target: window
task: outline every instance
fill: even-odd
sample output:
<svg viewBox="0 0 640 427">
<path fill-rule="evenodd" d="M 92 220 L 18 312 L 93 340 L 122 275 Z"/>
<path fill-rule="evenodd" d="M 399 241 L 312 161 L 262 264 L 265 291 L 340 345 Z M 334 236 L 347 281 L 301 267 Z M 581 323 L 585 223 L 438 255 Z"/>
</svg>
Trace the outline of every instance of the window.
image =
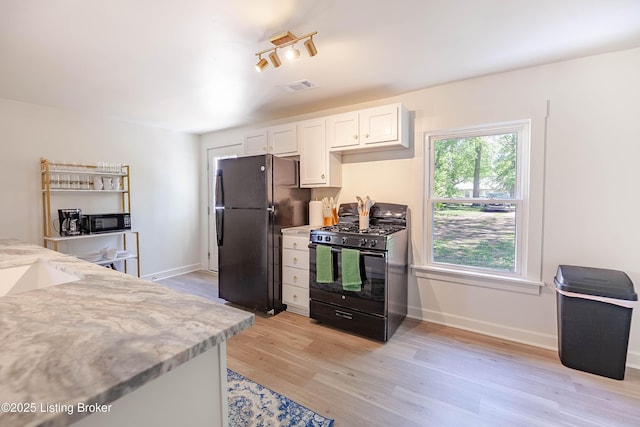
<svg viewBox="0 0 640 427">
<path fill-rule="evenodd" d="M 529 121 L 515 122 L 456 130 L 430 133 L 425 137 L 425 222 L 424 251 L 428 267 L 462 273 L 475 273 L 487 276 L 505 276 L 526 279 L 527 224 L 529 204 Z"/>
</svg>

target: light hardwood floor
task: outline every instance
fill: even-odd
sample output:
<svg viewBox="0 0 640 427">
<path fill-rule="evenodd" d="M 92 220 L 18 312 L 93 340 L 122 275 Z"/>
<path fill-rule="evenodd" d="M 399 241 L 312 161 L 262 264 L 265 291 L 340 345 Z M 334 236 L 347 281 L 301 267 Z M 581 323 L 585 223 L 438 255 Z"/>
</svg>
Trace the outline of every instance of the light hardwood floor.
<svg viewBox="0 0 640 427">
<path fill-rule="evenodd" d="M 640 426 L 640 371 L 628 368 L 623 382 L 563 367 L 555 352 L 439 325 L 407 319 L 388 343 L 381 343 L 317 324 L 305 317 L 285 312 L 274 316 L 256 314 L 256 324 L 227 341 L 227 362 L 229 368 L 327 417 L 335 419 L 334 427 L 376 426 Z M 158 282 L 180 290 L 217 300 L 216 277 L 206 272 L 196 272 Z"/>
</svg>

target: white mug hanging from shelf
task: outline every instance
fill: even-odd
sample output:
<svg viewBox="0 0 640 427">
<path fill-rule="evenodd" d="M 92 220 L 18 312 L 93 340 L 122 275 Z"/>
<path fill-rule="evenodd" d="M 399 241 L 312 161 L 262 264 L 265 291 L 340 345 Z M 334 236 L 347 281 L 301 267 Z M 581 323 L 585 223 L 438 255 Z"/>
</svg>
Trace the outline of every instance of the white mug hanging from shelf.
<svg viewBox="0 0 640 427">
<path fill-rule="evenodd" d="M 65 189 L 70 189 L 70 186 L 71 178 L 69 174 L 64 174 L 60 176 L 60 188 Z"/>
<path fill-rule="evenodd" d="M 60 176 L 57 174 L 51 174 L 50 179 L 50 188 L 55 189 L 61 188 L 60 187 Z"/>
</svg>

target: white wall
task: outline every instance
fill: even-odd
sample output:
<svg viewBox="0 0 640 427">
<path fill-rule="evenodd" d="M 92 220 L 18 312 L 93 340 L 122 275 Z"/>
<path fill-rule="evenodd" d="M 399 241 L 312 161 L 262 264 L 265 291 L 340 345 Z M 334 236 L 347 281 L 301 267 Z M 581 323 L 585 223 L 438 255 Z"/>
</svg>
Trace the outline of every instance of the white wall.
<svg viewBox="0 0 640 427">
<path fill-rule="evenodd" d="M 349 106 L 353 109 L 399 101 L 406 105 L 414 117 L 414 138 L 410 150 L 343 156 L 343 186 L 341 190 L 316 190 L 314 195 L 338 195 L 340 202 L 353 201 L 356 194 L 369 195 L 376 200 L 409 204 L 412 211 L 412 255 L 414 264 L 422 261 L 422 142 L 426 131 L 531 118 L 533 226 L 543 231 L 531 237 L 533 245 L 542 249 L 532 257 L 543 266 L 541 278 L 547 285 L 538 296 L 507 291 L 411 277 L 409 283 L 410 316 L 464 328 L 548 348 L 556 348 L 556 307 L 553 279 L 558 264 L 572 264 L 625 270 L 640 290 L 640 270 L 638 256 L 640 200 L 632 196 L 640 175 L 638 164 L 640 157 L 640 109 L 637 105 L 640 95 L 640 49 L 625 51 L 510 72 L 434 87 L 371 103 Z M 640 368 L 640 314 L 636 313 L 632 324 L 628 363 Z M 230 138 L 230 132 L 206 134 L 206 146 L 222 144 Z M 344 111 L 344 108 L 292 118 L 294 120 Z M 545 118 L 548 99 L 550 106 L 545 154 Z M 242 130 L 233 130 L 232 136 L 240 135 Z"/>
<path fill-rule="evenodd" d="M 200 231 L 198 149 L 197 136 L 151 128 L 57 109 L 0 99 L 0 198 L 2 205 L 0 212 L 0 238 L 14 238 L 42 245 L 42 205 L 40 186 L 39 160 L 41 156 L 51 160 L 92 164 L 101 161 L 131 164 L 131 202 L 133 227 L 140 232 L 141 272 L 143 276 L 163 276 L 200 268 Z M 83 207 L 93 195 L 64 196 L 67 207 Z"/>
</svg>

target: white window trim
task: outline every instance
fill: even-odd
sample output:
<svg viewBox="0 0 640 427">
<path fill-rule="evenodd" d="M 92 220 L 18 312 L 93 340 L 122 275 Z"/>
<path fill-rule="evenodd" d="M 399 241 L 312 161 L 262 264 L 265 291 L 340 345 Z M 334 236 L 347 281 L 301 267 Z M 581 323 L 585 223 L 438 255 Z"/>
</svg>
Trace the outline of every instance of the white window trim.
<svg viewBox="0 0 640 427">
<path fill-rule="evenodd" d="M 537 269 L 529 265 L 528 256 L 530 196 L 529 189 L 530 185 L 531 129 L 531 119 L 460 128 L 425 132 L 423 140 L 423 209 L 422 222 L 424 231 L 422 236 L 422 252 L 425 265 L 411 265 L 412 271 L 418 277 L 462 284 L 534 294 L 538 294 L 545 285 L 539 278 L 540 272 L 532 272 Z M 507 203 L 515 203 L 518 207 L 516 246 L 516 272 L 501 272 L 454 265 L 432 263 L 430 246 L 431 220 L 431 205 L 440 199 L 429 199 L 434 172 L 431 167 L 432 149 L 430 142 L 436 139 L 457 138 L 508 132 L 517 132 L 519 136 L 517 157 L 518 163 L 516 169 L 519 174 L 516 200 L 506 200 Z M 447 202 L 463 201 L 467 199 L 447 199 Z M 534 279 L 533 274 L 539 276 Z"/>
</svg>

